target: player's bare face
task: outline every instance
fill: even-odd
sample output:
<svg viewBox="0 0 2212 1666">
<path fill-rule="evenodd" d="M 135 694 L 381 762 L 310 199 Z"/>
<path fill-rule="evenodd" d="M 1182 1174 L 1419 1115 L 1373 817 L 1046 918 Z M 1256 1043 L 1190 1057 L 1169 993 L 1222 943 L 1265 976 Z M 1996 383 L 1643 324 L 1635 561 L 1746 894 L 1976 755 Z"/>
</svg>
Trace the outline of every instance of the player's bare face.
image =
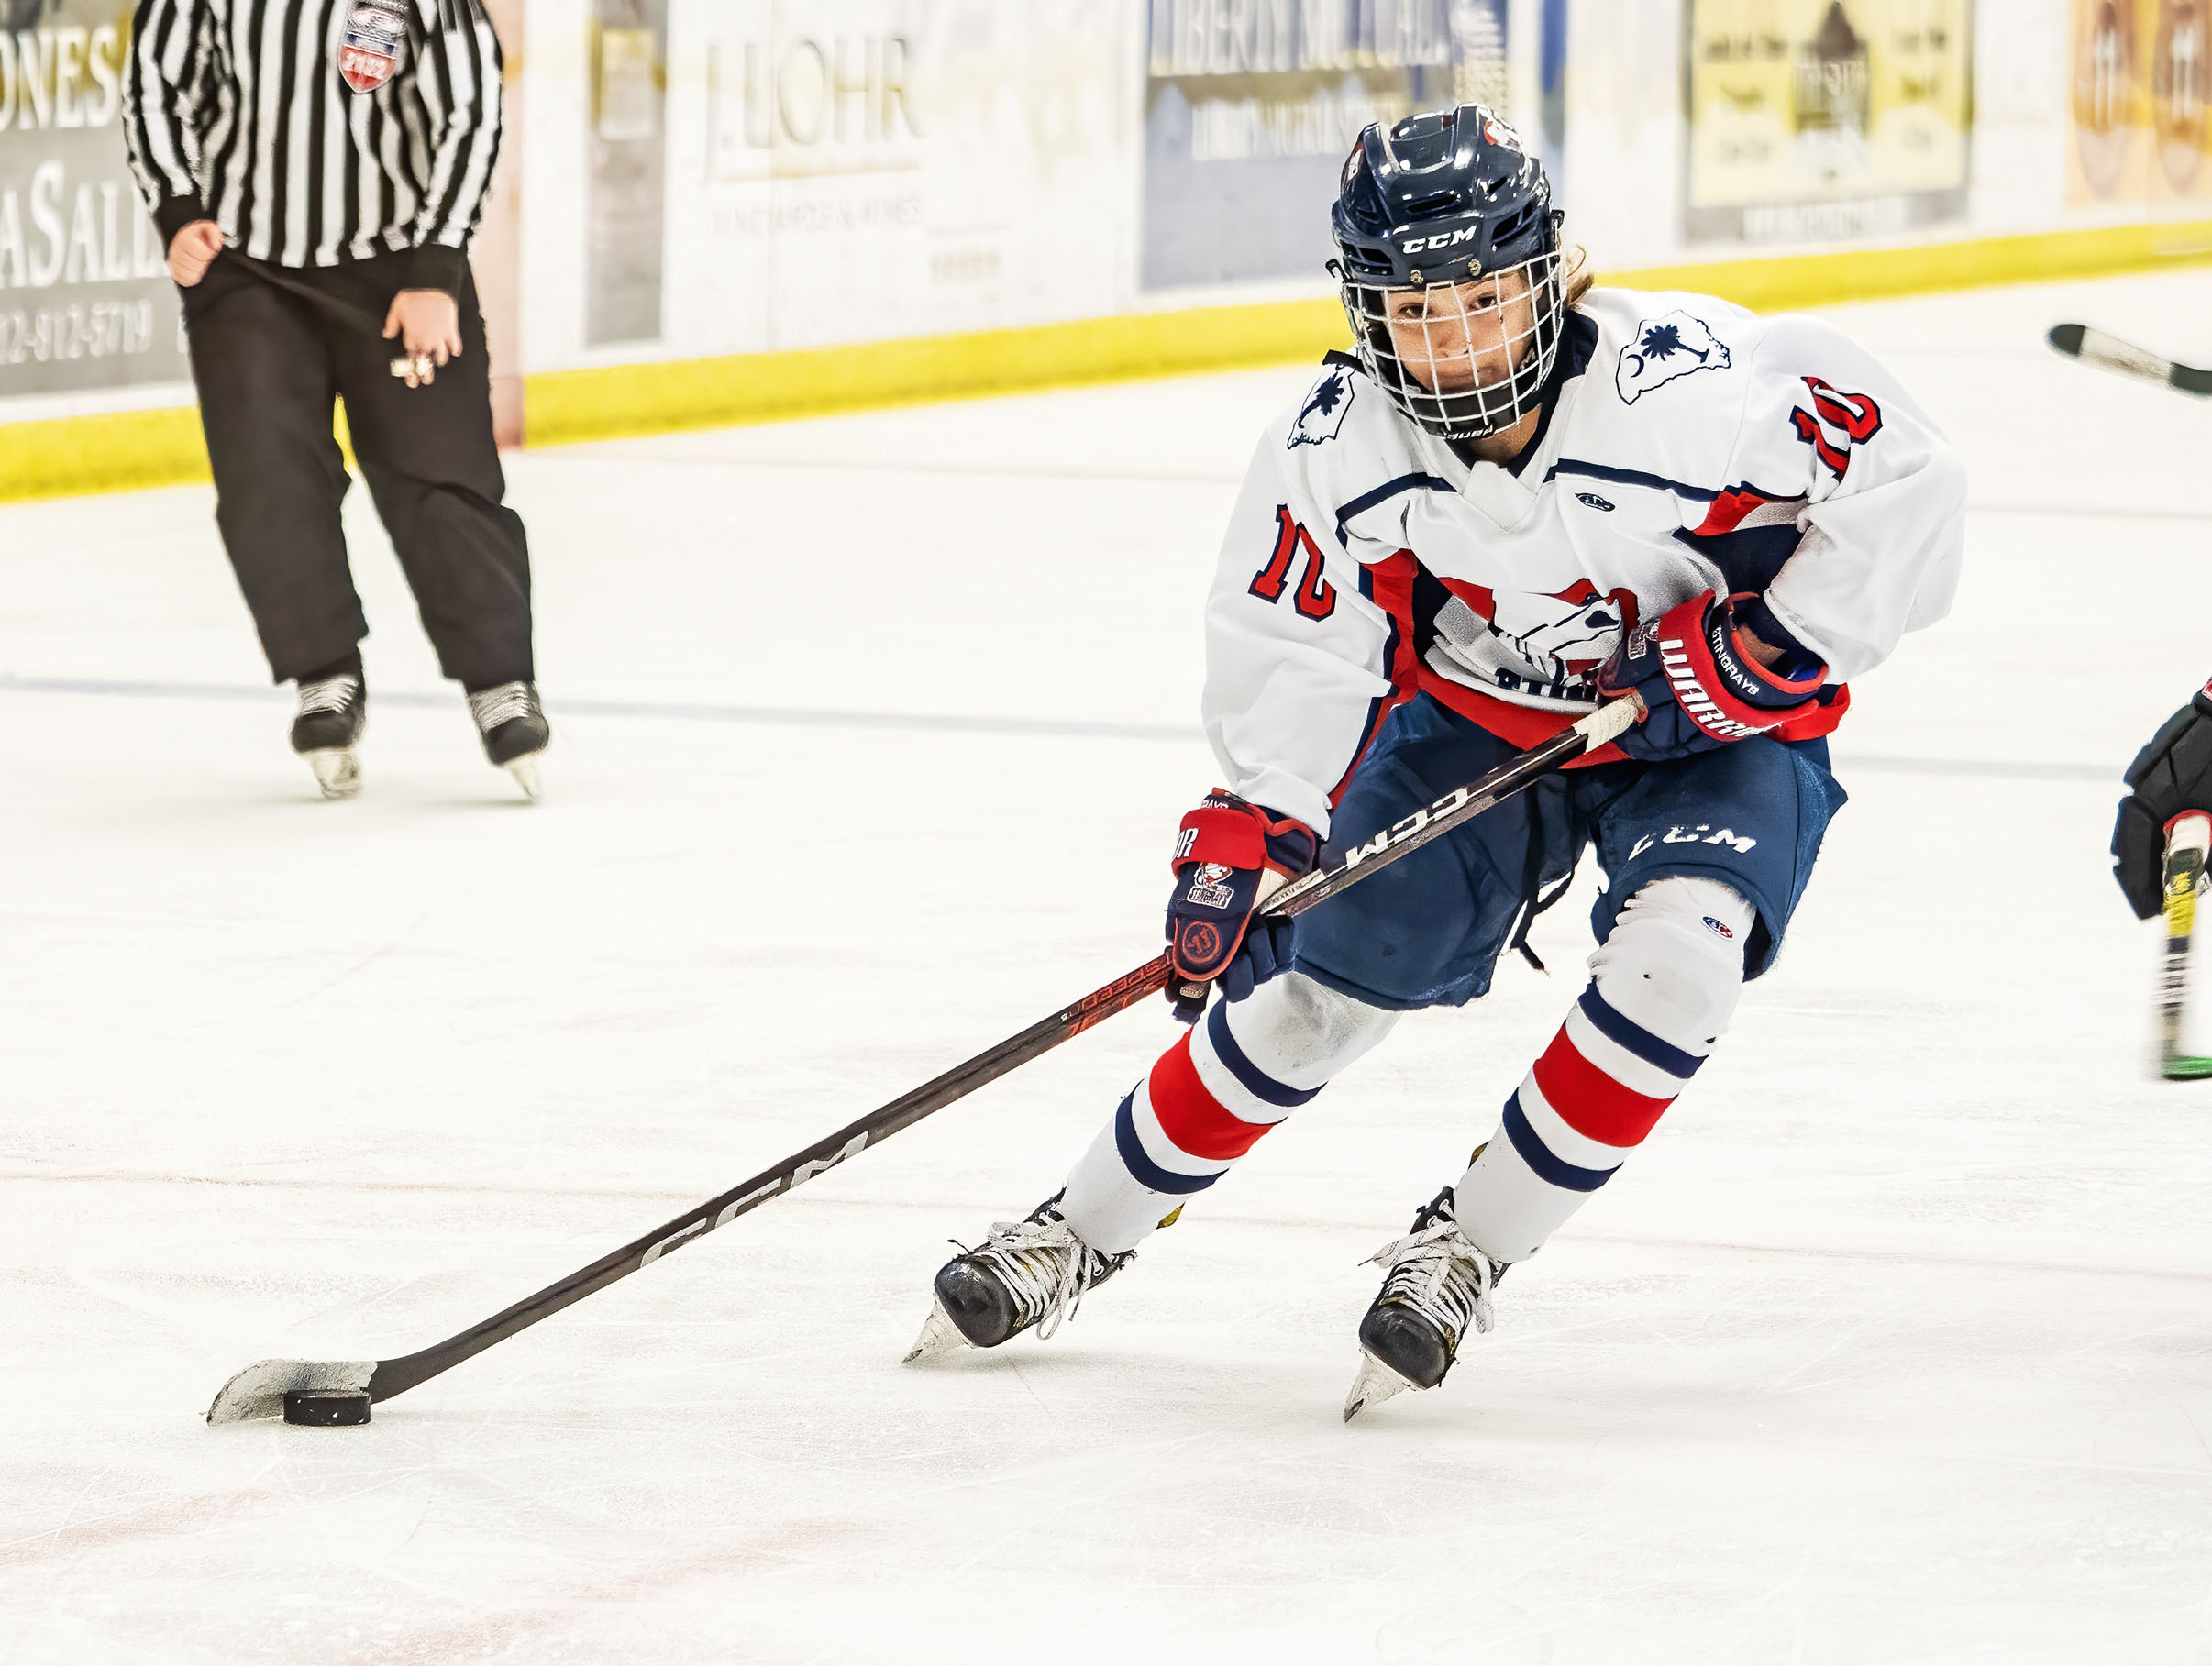
<svg viewBox="0 0 2212 1666">
<path fill-rule="evenodd" d="M 1387 298 L 1385 319 L 1396 353 L 1410 376 L 1432 393 L 1455 394 L 1507 381 L 1515 367 L 1534 348 L 1534 303 L 1527 274 L 1510 271 L 1457 284 L 1391 292 Z"/>
</svg>

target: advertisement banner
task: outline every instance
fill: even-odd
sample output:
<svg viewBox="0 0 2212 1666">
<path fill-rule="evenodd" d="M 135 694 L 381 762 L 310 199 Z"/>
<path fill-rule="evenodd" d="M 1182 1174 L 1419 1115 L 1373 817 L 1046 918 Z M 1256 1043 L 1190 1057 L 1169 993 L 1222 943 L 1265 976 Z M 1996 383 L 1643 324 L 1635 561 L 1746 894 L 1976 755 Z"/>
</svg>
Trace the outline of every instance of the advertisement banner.
<svg viewBox="0 0 2212 1666">
<path fill-rule="evenodd" d="M 592 86 L 585 339 L 592 345 L 657 340 L 662 331 L 664 116 L 666 0 L 595 0 L 592 20 Z"/>
<path fill-rule="evenodd" d="M 0 397 L 186 380 L 179 310 L 157 237 L 127 164 L 121 127 L 121 76 L 129 40 L 130 6 L 122 0 L 0 0 Z"/>
<path fill-rule="evenodd" d="M 1688 0 L 1686 16 L 1690 125 L 1684 232 L 1691 242 L 1796 243 L 1889 237 L 1965 217 L 1969 159 L 1974 13 L 1972 0 Z"/>
<path fill-rule="evenodd" d="M 1234 281 L 1321 275 L 1332 250 L 1327 215 L 1345 156 L 1367 122 L 1392 123 L 1413 112 L 1475 101 L 1506 112 L 1506 0 L 1149 0 L 1140 281 L 1149 291 Z"/>
<path fill-rule="evenodd" d="M 705 354 L 760 351 L 961 331 L 1113 312 L 1125 300 L 1129 150 L 1116 92 L 1123 83 L 1124 15 L 1092 0 L 679 0 L 670 16 L 666 344 Z"/>
<path fill-rule="evenodd" d="M 2207 102 L 2212 102 L 2212 0 L 2071 0 L 2070 116 L 2074 143 L 2069 147 L 2067 193 L 2069 204 L 2203 203 L 2212 197 L 2212 127 L 2206 123 Z"/>
</svg>

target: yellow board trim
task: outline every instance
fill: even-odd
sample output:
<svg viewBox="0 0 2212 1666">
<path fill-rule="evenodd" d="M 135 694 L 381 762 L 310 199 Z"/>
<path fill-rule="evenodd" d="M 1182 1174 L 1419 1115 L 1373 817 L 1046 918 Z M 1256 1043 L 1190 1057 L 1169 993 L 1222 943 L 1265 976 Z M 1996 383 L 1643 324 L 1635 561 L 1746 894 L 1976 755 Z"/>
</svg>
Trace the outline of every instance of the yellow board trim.
<svg viewBox="0 0 2212 1666">
<path fill-rule="evenodd" d="M 185 405 L 20 423 L 0 422 L 0 502 L 199 483 L 212 478 L 197 405 Z M 348 469 L 354 461 L 342 403 L 335 411 L 333 429 Z"/>
<path fill-rule="evenodd" d="M 208 478 L 208 466 L 197 407 L 181 406 L 0 425 L 0 502 L 162 486 Z"/>
<path fill-rule="evenodd" d="M 1206 307 L 853 346 L 547 372 L 525 377 L 525 439 L 533 446 L 780 420 L 902 404 L 1299 361 L 1347 344 L 1344 316 L 1332 297 L 1238 306 Z M 2212 221 L 2151 223 L 1966 241 L 1605 272 L 1600 281 L 1621 287 L 1710 292 L 1766 312 L 2007 283 L 2115 274 L 2212 262 Z M 185 407 L 0 425 L 0 502 L 206 480 L 208 469 L 195 409 Z"/>
<path fill-rule="evenodd" d="M 525 378 L 525 441 L 532 446 L 680 429 L 776 421 L 828 413 L 1285 362 L 1313 356 L 1347 339 L 1343 310 L 1332 296 L 1311 300 L 1109 316 L 1042 325 L 811 349 L 540 373 Z"/>
</svg>

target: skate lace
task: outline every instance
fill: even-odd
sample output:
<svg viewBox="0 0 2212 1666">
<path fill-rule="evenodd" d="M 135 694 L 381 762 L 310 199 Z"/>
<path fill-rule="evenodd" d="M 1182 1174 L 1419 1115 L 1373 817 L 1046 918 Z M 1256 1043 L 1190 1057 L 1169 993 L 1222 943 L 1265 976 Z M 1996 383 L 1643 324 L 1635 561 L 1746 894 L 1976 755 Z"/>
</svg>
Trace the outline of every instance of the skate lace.
<svg viewBox="0 0 2212 1666">
<path fill-rule="evenodd" d="M 467 695 L 468 703 L 480 732 L 488 734 L 503 723 L 516 719 L 539 715 L 541 708 L 534 686 L 525 681 L 514 681 Z"/>
<path fill-rule="evenodd" d="M 1455 1339 L 1464 1337 L 1471 1327 L 1477 1335 L 1490 1331 L 1495 1318 L 1490 1297 L 1498 1271 L 1488 1257 L 1462 1236 L 1454 1221 L 1445 1217 L 1383 1246 L 1367 1261 L 1389 1268 L 1377 1302 L 1397 1302 L 1409 1306 Z"/>
<path fill-rule="evenodd" d="M 334 677 L 301 683 L 298 688 L 299 703 L 298 715 L 303 717 L 328 712 L 342 712 L 348 707 L 361 685 L 360 677 L 346 672 Z"/>
<path fill-rule="evenodd" d="M 1034 1321 L 1040 1341 L 1050 1337 L 1077 1309 L 1085 1292 L 1106 1268 L 1106 1259 L 1085 1244 L 1063 1220 L 1054 1219 L 994 1223 L 984 1244 L 970 1253 L 990 1263 L 1016 1299 L 1022 1329 Z"/>
</svg>

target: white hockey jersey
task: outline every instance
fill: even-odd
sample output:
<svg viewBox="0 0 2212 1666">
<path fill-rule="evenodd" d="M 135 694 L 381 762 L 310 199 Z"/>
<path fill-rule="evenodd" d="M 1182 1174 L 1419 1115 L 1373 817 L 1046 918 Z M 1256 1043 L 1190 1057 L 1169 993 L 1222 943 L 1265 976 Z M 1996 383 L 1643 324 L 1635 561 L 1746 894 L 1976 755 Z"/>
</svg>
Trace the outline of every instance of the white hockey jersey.
<svg viewBox="0 0 2212 1666">
<path fill-rule="evenodd" d="M 1828 733 L 1849 703 L 1843 683 L 1886 658 L 1903 634 L 1942 618 L 1954 593 L 1963 542 L 1964 469 L 1929 419 L 1872 357 L 1829 325 L 1799 314 L 1763 317 L 1709 296 L 1594 289 L 1568 317 L 1566 380 L 1518 468 L 1468 461 L 1399 412 L 1349 356 L 1333 353 L 1309 392 L 1262 436 L 1231 522 L 1208 606 L 1204 726 L 1232 790 L 1327 833 L 1330 811 L 1389 708 L 1422 690 L 1517 745 L 1534 745 L 1596 704 L 1592 677 L 1635 623 L 1707 590 L 1762 593 L 1776 619 L 1830 667 L 1819 710 L 1775 732 L 1786 740 Z"/>
</svg>

